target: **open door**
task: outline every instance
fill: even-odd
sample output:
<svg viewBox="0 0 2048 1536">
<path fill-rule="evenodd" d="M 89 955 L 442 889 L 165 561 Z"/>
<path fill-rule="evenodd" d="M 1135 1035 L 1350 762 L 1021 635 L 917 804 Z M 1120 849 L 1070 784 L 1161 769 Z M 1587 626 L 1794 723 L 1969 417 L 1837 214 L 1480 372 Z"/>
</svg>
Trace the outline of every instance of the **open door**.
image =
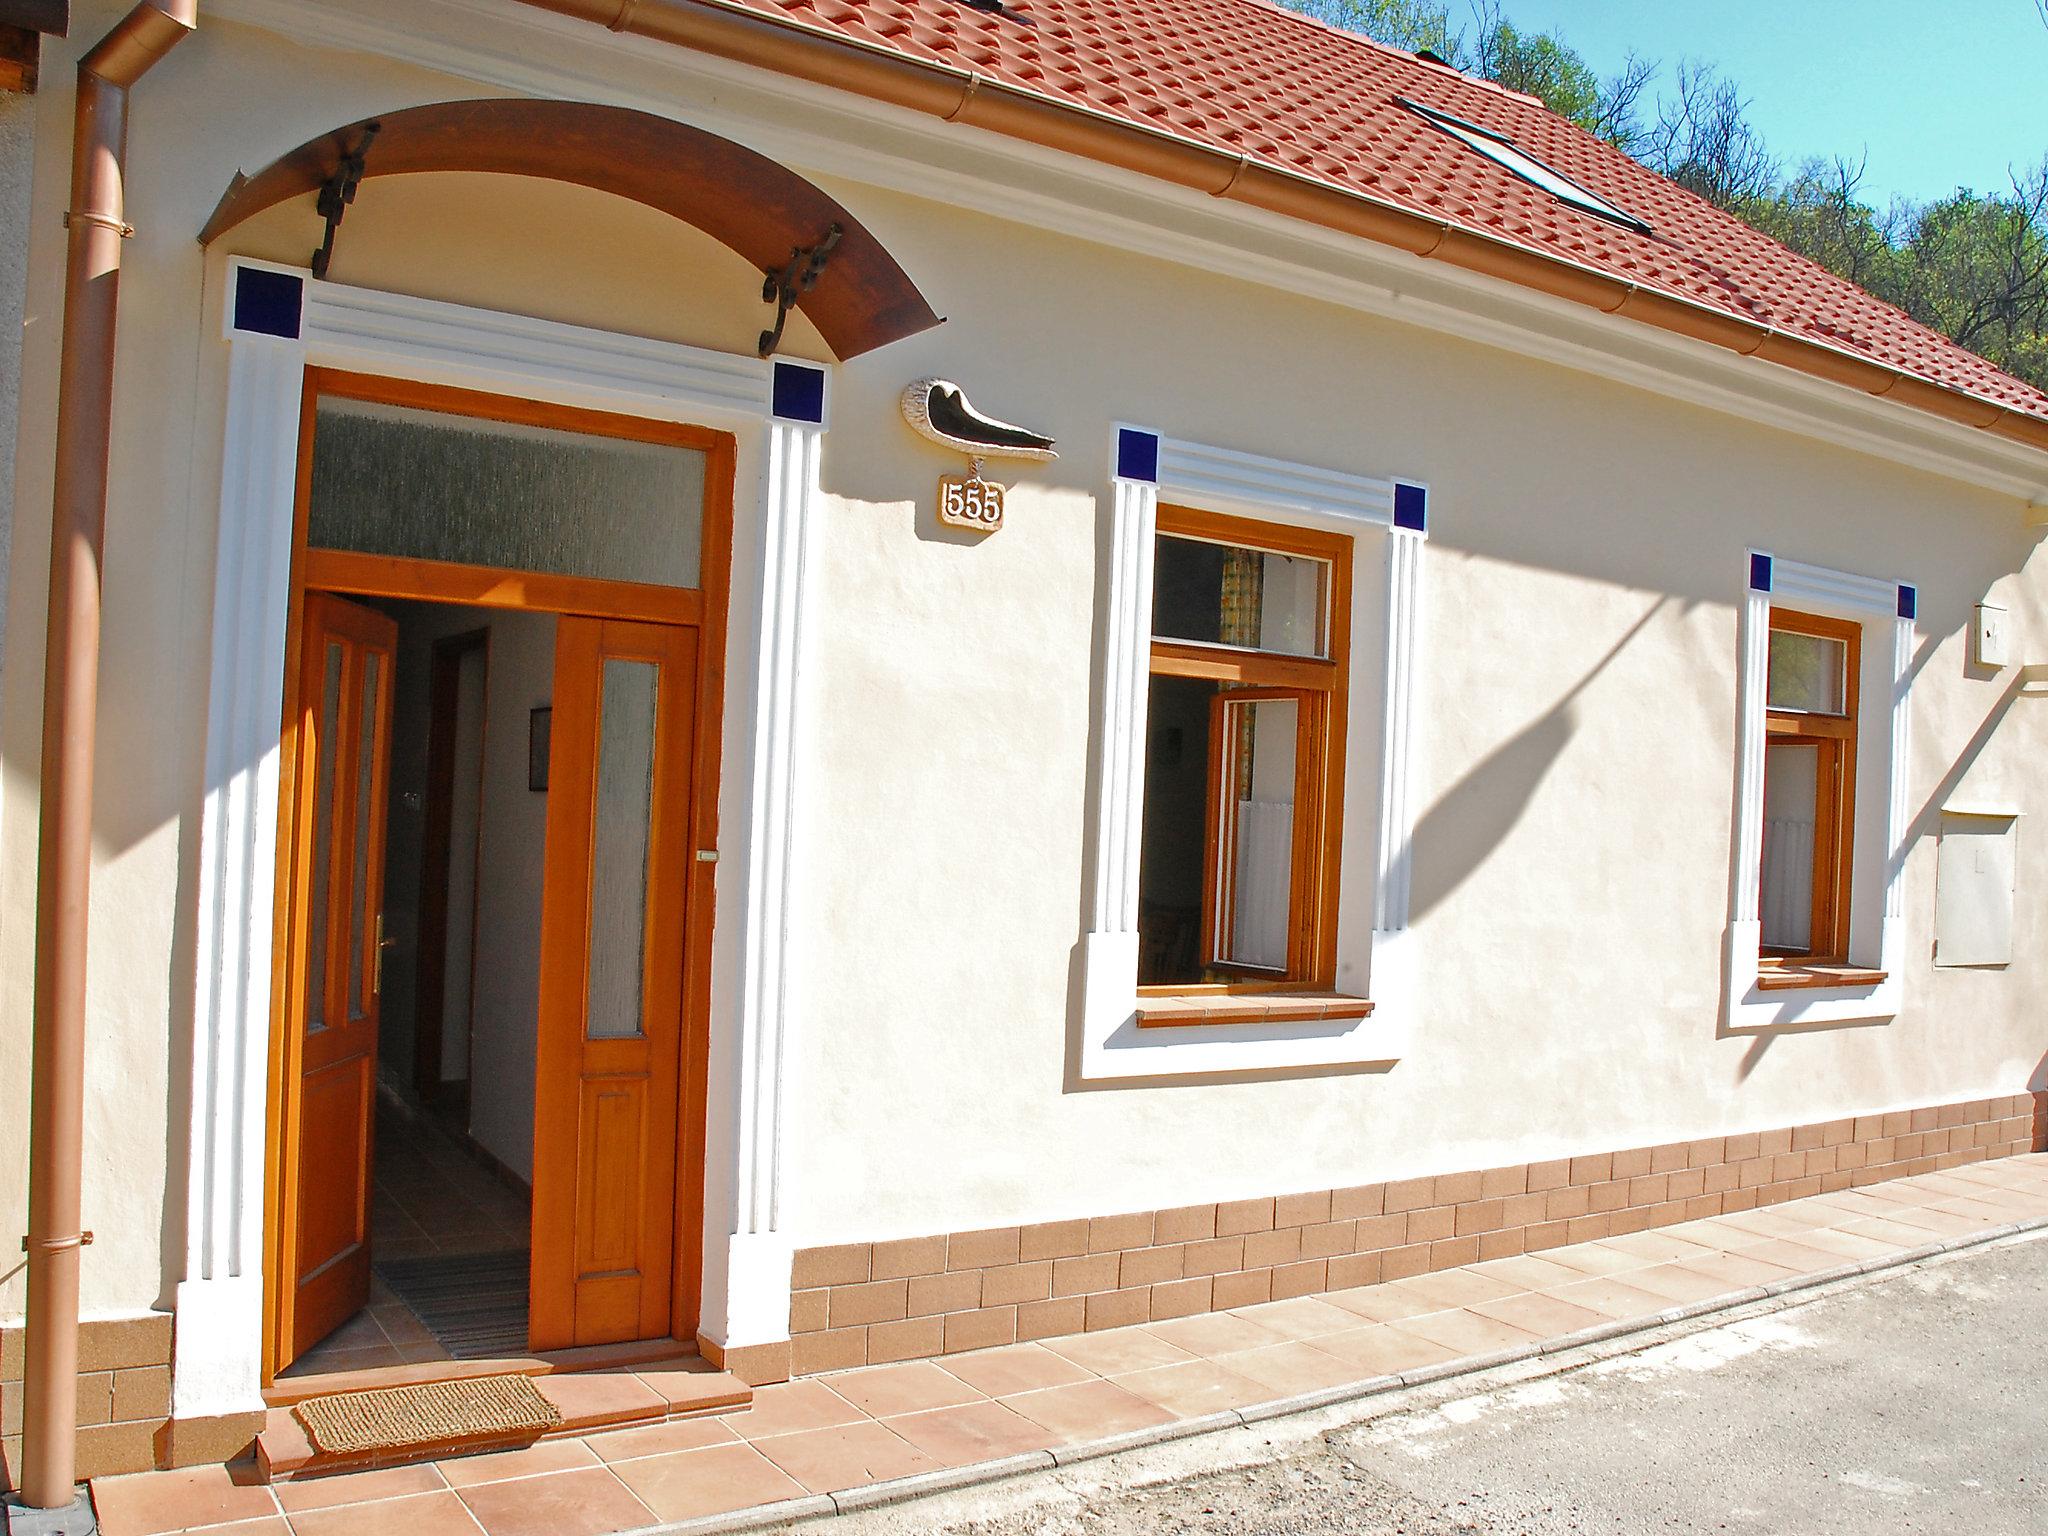
<svg viewBox="0 0 2048 1536">
<path fill-rule="evenodd" d="M 677 1151 L 689 898 L 693 883 L 691 836 L 698 634 L 688 627 L 564 616 L 558 625 L 542 916 L 534 1155 L 530 1346 L 538 1350 L 664 1337 L 676 1327 L 673 1280 L 677 1240 Z"/>
<path fill-rule="evenodd" d="M 309 593 L 305 605 L 297 727 L 288 993 L 289 1070 L 297 1077 L 283 1173 L 286 1269 L 277 1364 L 280 1369 L 367 1304 L 370 1278 L 370 1178 L 382 956 L 382 891 L 396 623 L 378 612 L 325 594 Z"/>
</svg>

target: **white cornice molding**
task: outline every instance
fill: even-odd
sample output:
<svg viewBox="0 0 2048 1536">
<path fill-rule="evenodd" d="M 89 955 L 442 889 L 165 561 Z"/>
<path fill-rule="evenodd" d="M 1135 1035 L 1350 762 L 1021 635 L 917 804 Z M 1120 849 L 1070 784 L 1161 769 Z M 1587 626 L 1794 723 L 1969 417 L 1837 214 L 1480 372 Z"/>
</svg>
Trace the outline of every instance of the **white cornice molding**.
<svg viewBox="0 0 2048 1536">
<path fill-rule="evenodd" d="M 963 125 L 940 126 L 917 114 L 746 66 L 556 16 L 510 0 L 208 0 L 209 15 L 273 30 L 302 43 L 382 55 L 491 88 L 634 107 L 688 120 L 811 173 L 857 181 L 1294 293 L 1579 371 L 2028 502 L 2048 502 L 2048 455 L 1899 404 L 1502 282 Z"/>
</svg>

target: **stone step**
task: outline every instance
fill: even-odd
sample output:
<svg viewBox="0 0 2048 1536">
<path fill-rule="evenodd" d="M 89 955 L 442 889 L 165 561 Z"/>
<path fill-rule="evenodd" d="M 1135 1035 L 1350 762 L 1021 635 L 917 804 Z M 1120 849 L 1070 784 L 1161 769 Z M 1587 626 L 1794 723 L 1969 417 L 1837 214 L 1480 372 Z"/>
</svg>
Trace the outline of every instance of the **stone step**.
<svg viewBox="0 0 2048 1536">
<path fill-rule="evenodd" d="M 270 1483 L 517 1448 L 544 1438 L 559 1438 L 744 1409 L 752 1403 L 752 1389 L 728 1372 L 716 1370 L 697 1355 L 670 1356 L 628 1364 L 596 1363 L 564 1370 L 561 1356 L 521 1362 L 515 1373 L 533 1376 L 536 1388 L 558 1408 L 564 1423 L 544 1436 L 485 1434 L 342 1456 L 316 1451 L 290 1406 L 322 1391 L 346 1391 L 506 1374 L 506 1362 L 473 1363 L 485 1369 L 469 1369 L 460 1361 L 350 1373 L 346 1380 L 311 1378 L 289 1383 L 283 1400 L 275 1393 L 256 1447 L 256 1461 L 263 1480 Z"/>
</svg>

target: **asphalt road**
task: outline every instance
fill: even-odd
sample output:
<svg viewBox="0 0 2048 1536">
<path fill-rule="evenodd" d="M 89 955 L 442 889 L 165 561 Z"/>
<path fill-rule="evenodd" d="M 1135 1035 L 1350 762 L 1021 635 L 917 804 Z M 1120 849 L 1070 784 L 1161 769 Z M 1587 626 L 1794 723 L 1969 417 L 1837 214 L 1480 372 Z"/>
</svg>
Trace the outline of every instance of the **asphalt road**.
<svg viewBox="0 0 2048 1536">
<path fill-rule="evenodd" d="M 2048 1238 L 1980 1250 L 1769 1315 L 1713 1328 L 1573 1372 L 1340 1428 L 1252 1468 L 1195 1474 L 1148 1486 L 1053 1490 L 1036 1505 L 1005 1499 L 1002 1514 L 924 1528 L 959 1536 L 1158 1536 L 1195 1532 L 1274 1536 L 1572 1536 L 1582 1533 L 1955 1533 L 1959 1536 L 2041 1536 L 2048 1531 Z"/>
</svg>

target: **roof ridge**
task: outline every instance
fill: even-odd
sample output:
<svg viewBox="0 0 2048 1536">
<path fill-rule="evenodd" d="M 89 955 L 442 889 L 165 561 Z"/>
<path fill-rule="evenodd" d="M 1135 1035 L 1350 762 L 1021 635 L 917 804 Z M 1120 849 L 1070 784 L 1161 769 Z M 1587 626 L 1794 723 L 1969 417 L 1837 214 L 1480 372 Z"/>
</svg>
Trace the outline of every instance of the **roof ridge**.
<svg viewBox="0 0 2048 1536">
<path fill-rule="evenodd" d="M 1360 32 L 1338 27 L 1274 0 L 1235 0 L 1240 4 L 1284 17 L 1355 46 L 1362 46 L 1388 55 L 1400 61 L 1443 72 L 1456 81 L 1514 100 L 1534 105 L 1546 111 L 1552 110 L 1539 96 L 1513 89 L 1499 82 L 1471 74 L 1446 61 L 1434 63 L 1416 53 Z"/>
</svg>

